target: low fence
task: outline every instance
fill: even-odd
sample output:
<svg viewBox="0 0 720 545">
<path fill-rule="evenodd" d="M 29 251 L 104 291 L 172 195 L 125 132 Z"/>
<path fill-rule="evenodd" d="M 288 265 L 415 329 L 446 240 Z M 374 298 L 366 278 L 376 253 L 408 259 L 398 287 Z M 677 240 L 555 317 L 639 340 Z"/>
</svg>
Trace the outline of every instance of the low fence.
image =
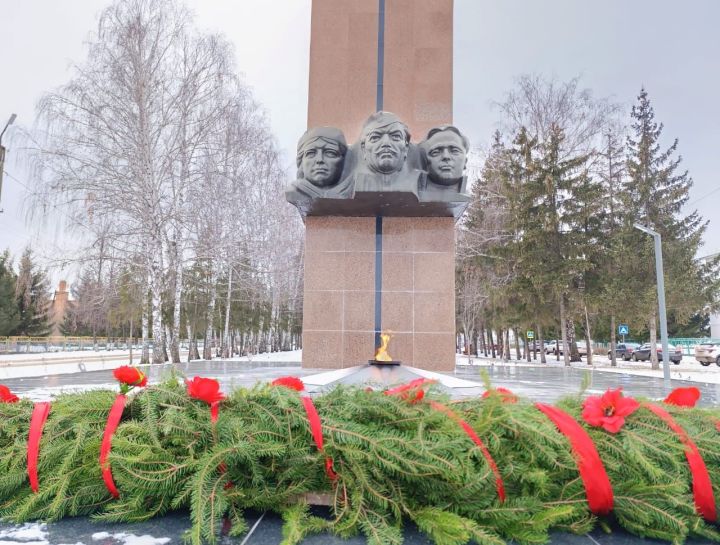
<svg viewBox="0 0 720 545">
<path fill-rule="evenodd" d="M 720 343 L 720 339 L 702 338 L 669 338 L 669 344 L 682 349 L 683 355 L 688 356 L 694 356 L 694 350 L 697 345 L 710 342 Z M 606 354 L 610 347 L 610 342 L 595 342 L 593 345 L 593 352 L 597 354 Z M 644 342 L 631 339 L 626 339 L 626 342 L 635 342 L 639 344 L 644 344 Z M 657 342 L 661 342 L 659 336 Z M 619 344 L 622 341 L 618 340 Z"/>
<path fill-rule="evenodd" d="M 684 355 L 694 356 L 694 350 L 697 345 L 710 342 L 720 343 L 720 339 L 702 338 L 669 338 L 669 344 L 673 345 L 682 349 Z"/>
<path fill-rule="evenodd" d="M 53 337 L 21 337 L 0 337 L 0 354 L 44 353 L 82 351 L 129 351 L 132 346 L 133 351 L 142 350 L 142 338 L 112 338 L 72 337 L 57 336 Z M 189 345 L 189 341 L 181 341 L 180 350 L 186 350 Z M 202 350 L 202 341 L 198 341 L 199 350 Z M 148 346 L 152 350 L 153 344 L 151 339 Z"/>
</svg>

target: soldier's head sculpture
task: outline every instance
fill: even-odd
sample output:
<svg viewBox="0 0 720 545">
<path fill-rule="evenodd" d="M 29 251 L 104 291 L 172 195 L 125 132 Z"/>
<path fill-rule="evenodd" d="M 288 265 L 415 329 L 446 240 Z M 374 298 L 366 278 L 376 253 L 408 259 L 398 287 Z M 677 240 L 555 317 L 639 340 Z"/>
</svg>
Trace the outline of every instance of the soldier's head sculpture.
<svg viewBox="0 0 720 545">
<path fill-rule="evenodd" d="M 347 149 L 346 141 L 343 133 L 339 129 L 331 127 L 320 127 L 307 130 L 299 140 L 297 150 L 298 179 L 304 179 L 318 187 L 329 187 L 335 185 L 339 180 L 342 173 L 344 160 Z"/>
<path fill-rule="evenodd" d="M 390 174 L 401 171 L 407 157 L 410 140 L 409 128 L 394 114 L 380 111 L 371 115 L 365 123 L 362 129 L 360 144 L 363 161 L 371 171 L 381 174 Z"/>
<path fill-rule="evenodd" d="M 469 141 L 455 126 L 445 125 L 430 130 L 425 140 L 419 145 L 427 161 L 428 176 L 431 182 L 444 186 L 451 186 L 456 184 L 462 179 L 467 160 L 467 154 L 469 150 Z"/>
</svg>

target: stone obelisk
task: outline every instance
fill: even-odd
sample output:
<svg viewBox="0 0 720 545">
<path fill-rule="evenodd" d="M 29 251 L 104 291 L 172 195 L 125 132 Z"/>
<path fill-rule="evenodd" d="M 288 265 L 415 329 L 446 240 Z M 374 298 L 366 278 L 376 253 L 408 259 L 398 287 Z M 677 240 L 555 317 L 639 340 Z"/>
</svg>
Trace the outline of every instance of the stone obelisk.
<svg viewBox="0 0 720 545">
<path fill-rule="evenodd" d="M 454 369 L 455 353 L 454 258 L 454 217 L 339 217 L 328 215 L 306 217 L 306 240 L 303 331 L 303 367 L 340 368 L 366 363 L 373 355 L 381 331 L 392 331 L 389 352 L 393 358 L 418 368 L 447 371 Z M 392 111 L 405 121 L 414 140 L 422 140 L 431 127 L 452 123 L 452 60 L 453 0 L 312 0 L 308 127 L 331 126 L 341 129 L 349 141 L 357 140 L 364 120 L 374 111 Z"/>
</svg>

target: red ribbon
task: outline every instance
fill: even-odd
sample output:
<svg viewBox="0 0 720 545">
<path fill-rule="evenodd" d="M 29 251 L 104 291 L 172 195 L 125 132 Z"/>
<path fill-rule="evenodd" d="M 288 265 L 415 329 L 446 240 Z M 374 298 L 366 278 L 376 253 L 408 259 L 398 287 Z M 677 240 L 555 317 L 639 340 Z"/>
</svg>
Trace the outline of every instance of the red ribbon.
<svg viewBox="0 0 720 545">
<path fill-rule="evenodd" d="M 642 406 L 648 409 L 664 421 L 686 447 L 685 454 L 692 477 L 692 485 L 694 500 L 698 513 L 708 521 L 713 522 L 717 520 L 716 508 L 711 479 L 703 459 L 696 445 L 681 426 L 677 424 L 669 413 L 663 408 L 657 405 L 643 402 Z"/>
<path fill-rule="evenodd" d="M 210 411 L 211 421 L 212 423 L 216 423 L 218 419 L 219 415 L 219 400 L 218 402 L 214 402 L 210 404 Z"/>
<path fill-rule="evenodd" d="M 419 388 L 426 384 L 434 383 L 436 381 L 430 379 L 422 378 L 418 378 L 407 383 L 384 391 L 385 395 L 396 395 L 401 394 L 413 389 Z"/>
<path fill-rule="evenodd" d="M 126 396 L 122 394 L 118 394 L 114 402 L 108 415 L 101 445 L 99 462 L 101 467 L 103 480 L 108 490 L 114 498 L 118 498 L 119 494 L 113 479 L 110 465 L 107 459 L 111 449 L 112 437 L 118 426 L 126 403 Z"/>
<path fill-rule="evenodd" d="M 587 433 L 570 415 L 555 407 L 537 402 L 535 406 L 552 421 L 561 433 L 567 437 L 570 442 L 579 472 L 585 488 L 586 496 L 590 510 L 595 514 L 602 515 L 609 513 L 613 507 L 613 491 L 609 478 L 593 441 Z"/>
<path fill-rule="evenodd" d="M 322 431 L 321 420 L 312 400 L 309 396 L 301 396 L 301 400 L 306 412 L 307 417 L 310 425 L 312 435 L 317 448 L 322 454 L 324 451 L 323 436 Z M 326 457 L 325 464 L 326 473 L 330 479 L 334 481 L 338 477 L 333 468 L 333 462 L 330 457 Z"/>
<path fill-rule="evenodd" d="M 37 402 L 34 406 L 31 418 L 29 434 L 27 445 L 27 469 L 31 490 L 36 493 L 39 491 L 39 483 L 38 479 L 37 466 L 39 455 L 39 447 L 44 425 L 50 411 L 50 402 Z"/>
<path fill-rule="evenodd" d="M 488 449 L 474 431 L 470 425 L 456 414 L 456 413 L 446 406 L 434 401 L 430 401 L 430 406 L 434 409 L 444 413 L 451 417 L 456 423 L 460 425 L 465 432 L 470 438 L 480 449 L 495 477 L 496 491 L 501 503 L 504 502 L 506 495 L 503 481 L 497 465 Z"/>
</svg>

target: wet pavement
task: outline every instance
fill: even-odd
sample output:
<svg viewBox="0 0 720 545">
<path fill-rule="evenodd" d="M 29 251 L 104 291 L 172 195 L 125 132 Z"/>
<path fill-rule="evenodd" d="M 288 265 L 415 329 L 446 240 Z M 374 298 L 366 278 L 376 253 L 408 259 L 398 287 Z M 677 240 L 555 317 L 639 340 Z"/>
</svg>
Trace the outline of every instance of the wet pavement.
<svg viewBox="0 0 720 545">
<path fill-rule="evenodd" d="M 662 379 L 635 376 L 623 373 L 608 373 L 593 369 L 564 368 L 544 366 L 530 367 L 511 365 L 459 366 L 452 377 L 478 382 L 478 387 L 449 389 L 455 398 L 483 393 L 482 374 L 486 374 L 494 387 L 504 387 L 537 401 L 552 402 L 565 395 L 578 394 L 584 381 L 588 384 L 586 394 L 600 394 L 608 388 L 622 387 L 626 394 L 654 399 L 664 398 L 666 394 Z M 86 518 L 65 519 L 55 523 L 19 525 L 0 523 L 0 545 L 20 544 L 29 545 L 182 545 L 182 535 L 190 526 L 188 513 L 174 513 L 145 523 L 123 524 L 96 523 Z M 283 375 L 306 377 L 321 370 L 302 370 L 297 362 L 258 362 L 213 360 L 179 364 L 177 370 L 187 376 L 199 375 L 217 378 L 225 391 L 242 386 L 251 386 L 260 381 L 268 381 Z M 62 391 L 102 387 L 117 388 L 110 370 L 39 377 L 10 379 L 3 381 L 15 393 L 35 399 L 46 399 Z M 218 542 L 223 545 L 278 545 L 282 540 L 282 521 L 278 515 L 248 512 L 246 518 L 251 531 L 241 538 L 222 537 Z M 555 545 L 653 545 L 664 542 L 637 538 L 617 528 L 611 535 L 598 530 L 587 535 L 553 534 L 549 543 Z M 362 536 L 346 540 L 329 535 L 318 535 L 307 538 L 303 543 L 309 545 L 360 545 L 366 543 Z M 720 404 L 720 385 L 695 383 L 702 393 L 700 405 L 710 406 Z M 405 545 L 430 545 L 430 541 L 411 524 L 405 531 Z M 151 366 L 147 369 L 151 382 L 157 382 L 172 372 L 172 365 Z M 413 377 L 401 368 L 383 379 L 384 384 L 393 377 L 402 382 Z M 686 386 L 692 383 L 673 379 L 671 387 Z M 687 545 L 702 545 L 707 541 L 687 540 Z M 360 374 L 345 382 L 358 383 Z"/>
</svg>

